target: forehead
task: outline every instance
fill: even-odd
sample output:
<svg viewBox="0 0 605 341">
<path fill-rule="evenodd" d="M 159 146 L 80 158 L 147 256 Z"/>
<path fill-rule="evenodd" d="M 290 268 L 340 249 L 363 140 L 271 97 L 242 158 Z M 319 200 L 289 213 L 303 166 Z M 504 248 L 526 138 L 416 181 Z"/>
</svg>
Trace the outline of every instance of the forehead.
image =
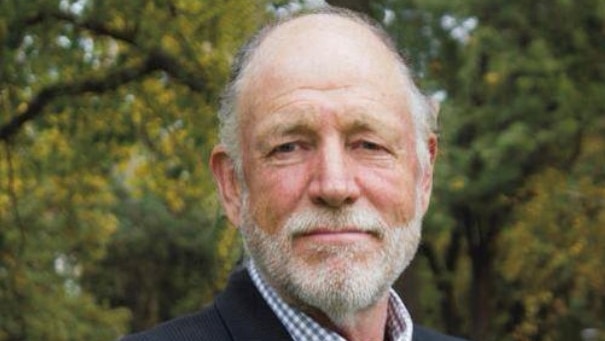
<svg viewBox="0 0 605 341">
<path fill-rule="evenodd" d="M 283 75 L 299 77 L 287 81 L 307 81 L 311 83 L 322 81 L 327 85 L 334 81 L 341 81 L 344 76 L 359 76 L 357 80 L 371 81 L 378 76 L 384 81 L 392 80 L 401 83 L 403 74 L 398 72 L 401 65 L 396 56 L 368 26 L 340 16 L 325 14 L 314 14 L 293 19 L 273 29 L 262 41 L 254 53 L 245 72 L 244 78 L 250 83 L 258 82 L 260 78 L 274 78 Z"/>
<path fill-rule="evenodd" d="M 308 89 L 319 91 L 329 91 L 341 89 L 350 89 L 362 93 L 377 101 L 391 101 L 407 104 L 406 80 L 401 69 L 402 65 L 394 54 L 377 35 L 366 26 L 347 18 L 326 14 L 314 14 L 294 19 L 275 28 L 266 36 L 251 58 L 241 83 L 238 113 L 244 115 L 244 121 L 266 110 L 279 99 L 286 95 Z M 384 103 L 390 106 L 395 104 Z"/>
<path fill-rule="evenodd" d="M 259 49 L 265 57 L 274 52 L 273 55 L 279 55 L 285 51 L 283 49 L 290 51 L 293 49 L 300 48 L 304 51 L 318 45 L 325 47 L 332 47 L 328 50 L 335 51 L 336 46 L 332 45 L 321 45 L 325 43 L 331 43 L 334 38 L 343 43 L 357 42 L 361 46 L 370 47 L 388 50 L 388 48 L 370 25 L 363 22 L 359 19 L 349 18 L 344 16 L 333 14 L 311 14 L 304 16 L 298 17 L 277 25 L 267 34 L 260 44 Z"/>
<path fill-rule="evenodd" d="M 326 92 L 314 91 L 301 92 L 285 95 L 287 101 L 276 106 L 263 107 L 262 114 L 253 115 L 254 120 L 248 122 L 245 134 L 248 139 L 264 139 L 279 138 L 285 136 L 299 136 L 316 137 L 328 131 L 337 132 L 343 137 L 359 136 L 356 134 L 370 133 L 374 136 L 380 136 L 383 140 L 398 143 L 413 138 L 414 134 L 410 116 L 400 113 L 406 109 L 402 107 L 390 107 L 381 102 L 369 98 L 362 93 L 350 93 L 350 89 Z"/>
</svg>

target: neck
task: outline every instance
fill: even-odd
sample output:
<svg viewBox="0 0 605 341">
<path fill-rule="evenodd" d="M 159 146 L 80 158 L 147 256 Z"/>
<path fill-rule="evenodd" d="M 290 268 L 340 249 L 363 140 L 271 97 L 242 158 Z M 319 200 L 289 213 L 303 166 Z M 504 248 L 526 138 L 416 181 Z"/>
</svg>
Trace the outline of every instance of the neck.
<svg viewBox="0 0 605 341">
<path fill-rule="evenodd" d="M 349 341 L 368 340 L 383 340 L 385 335 L 388 307 L 389 291 L 375 304 L 363 310 L 352 313 L 351 316 L 340 321 L 334 321 L 328 317 L 325 313 L 316 309 L 305 309 L 305 312 L 319 324 L 325 328 L 335 331 Z"/>
</svg>

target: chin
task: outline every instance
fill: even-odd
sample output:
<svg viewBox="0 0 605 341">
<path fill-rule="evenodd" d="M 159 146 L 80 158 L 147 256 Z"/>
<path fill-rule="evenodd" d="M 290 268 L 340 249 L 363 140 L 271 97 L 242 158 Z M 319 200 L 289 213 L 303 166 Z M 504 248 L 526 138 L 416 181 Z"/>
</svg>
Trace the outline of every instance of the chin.
<svg viewBox="0 0 605 341">
<path fill-rule="evenodd" d="M 292 269 L 282 283 L 289 295 L 304 306 L 319 310 L 329 317 L 332 322 L 337 325 L 346 325 L 358 312 L 374 305 L 387 294 L 389 289 L 394 281 L 398 276 L 397 271 L 381 259 L 382 255 L 377 254 L 372 257 L 362 256 L 354 250 L 347 249 L 340 249 L 339 253 L 326 258 L 323 262 L 319 262 L 312 265 L 303 260 L 294 260 L 287 269 Z"/>
</svg>

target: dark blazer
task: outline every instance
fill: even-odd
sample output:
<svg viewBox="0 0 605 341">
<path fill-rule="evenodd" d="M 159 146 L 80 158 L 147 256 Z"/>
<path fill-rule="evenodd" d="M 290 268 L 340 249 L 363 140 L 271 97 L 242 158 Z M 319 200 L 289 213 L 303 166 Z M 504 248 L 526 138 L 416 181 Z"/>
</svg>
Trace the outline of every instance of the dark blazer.
<svg viewBox="0 0 605 341">
<path fill-rule="evenodd" d="M 150 330 L 124 337 L 121 341 L 281 341 L 292 340 L 289 334 L 255 287 L 246 270 L 240 269 L 232 274 L 225 290 L 219 294 L 213 303 L 200 312 L 178 318 L 161 324 Z M 413 341 L 463 341 L 414 325 Z"/>
</svg>

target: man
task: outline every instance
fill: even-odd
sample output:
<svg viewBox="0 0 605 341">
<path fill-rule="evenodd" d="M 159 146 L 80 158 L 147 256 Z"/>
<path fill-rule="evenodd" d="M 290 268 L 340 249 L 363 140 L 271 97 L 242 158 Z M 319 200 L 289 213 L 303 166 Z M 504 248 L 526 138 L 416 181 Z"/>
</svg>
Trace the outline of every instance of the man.
<svg viewBox="0 0 605 341">
<path fill-rule="evenodd" d="M 436 111 L 416 88 L 403 61 L 384 32 L 378 27 L 347 11 L 329 8 L 284 19 L 262 30 L 242 49 L 235 63 L 232 80 L 226 90 L 220 114 L 221 144 L 212 151 L 210 164 L 227 217 L 241 231 L 248 257 L 243 268 L 233 274 L 225 291 L 205 310 L 161 325 L 149 331 L 124 338 L 128 341 L 152 340 L 457 340 L 414 325 L 405 307 L 391 286 L 413 258 L 419 243 L 422 217 L 428 208 L 437 143 L 433 130 Z"/>
</svg>

